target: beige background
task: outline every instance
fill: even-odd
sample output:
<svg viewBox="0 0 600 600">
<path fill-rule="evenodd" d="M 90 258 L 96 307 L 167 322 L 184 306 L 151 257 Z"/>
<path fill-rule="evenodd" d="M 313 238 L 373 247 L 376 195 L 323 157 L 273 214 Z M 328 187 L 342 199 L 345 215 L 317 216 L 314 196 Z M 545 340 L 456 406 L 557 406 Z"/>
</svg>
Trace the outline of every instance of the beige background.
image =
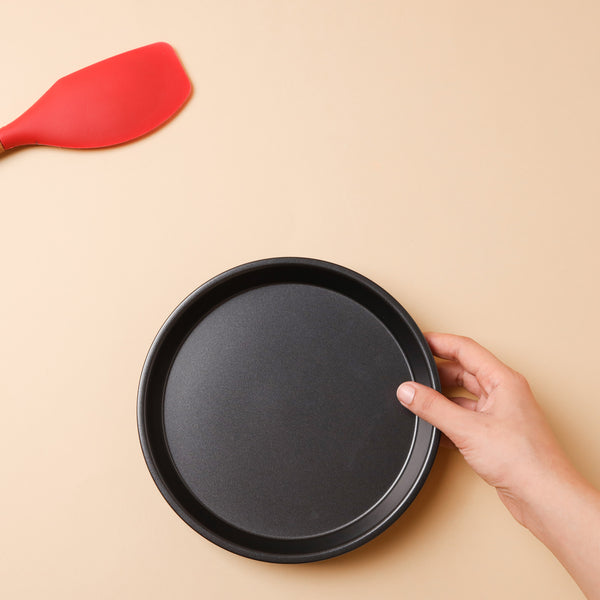
<svg viewBox="0 0 600 600">
<path fill-rule="evenodd" d="M 279 255 L 302 255 L 335 261 L 364 273 L 394 294 L 423 328 L 472 335 L 527 375 L 559 437 L 579 468 L 600 486 L 597 381 L 600 287 L 600 168 L 600 5 L 596 2 L 400 2 L 108 0 L 2 2 L 1 122 L 12 120 L 60 76 L 108 56 L 161 39 L 174 44 L 196 88 L 190 101 L 173 122 L 136 143 L 97 152 L 30 147 L 0 157 L 2 289 L 1 302 L 2 404 L 0 524 L 0 595 L 4 598 L 377 598 L 581 598 L 580 592 L 550 553 L 511 519 L 493 492 L 466 467 L 458 453 L 442 449 L 425 488 L 405 516 L 379 538 L 344 557 L 309 565 L 269 565 L 235 556 L 204 540 L 180 520 L 161 497 L 147 472 L 138 443 L 135 416 L 136 390 L 144 356 L 159 326 L 180 300 L 209 277 L 244 261 Z"/>
</svg>

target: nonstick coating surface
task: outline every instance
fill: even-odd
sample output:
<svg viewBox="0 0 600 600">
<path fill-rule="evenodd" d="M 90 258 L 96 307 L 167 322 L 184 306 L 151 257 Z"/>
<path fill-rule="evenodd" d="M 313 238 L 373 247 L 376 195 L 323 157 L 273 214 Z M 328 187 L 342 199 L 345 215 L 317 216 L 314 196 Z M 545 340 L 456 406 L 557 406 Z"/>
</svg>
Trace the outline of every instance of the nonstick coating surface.
<svg viewBox="0 0 600 600">
<path fill-rule="evenodd" d="M 172 313 L 152 344 L 141 378 L 138 403 L 139 433 L 146 461 L 158 487 L 176 512 L 199 533 L 225 548 L 251 558 L 279 562 L 304 562 L 339 555 L 369 540 L 391 524 L 407 507 L 422 485 L 436 454 L 438 431 L 399 405 L 394 393 L 400 382 L 411 379 L 439 388 L 436 366 L 421 333 L 405 310 L 383 290 L 360 275 L 339 266 L 315 260 L 282 258 L 254 262 L 232 269 L 201 286 Z"/>
</svg>

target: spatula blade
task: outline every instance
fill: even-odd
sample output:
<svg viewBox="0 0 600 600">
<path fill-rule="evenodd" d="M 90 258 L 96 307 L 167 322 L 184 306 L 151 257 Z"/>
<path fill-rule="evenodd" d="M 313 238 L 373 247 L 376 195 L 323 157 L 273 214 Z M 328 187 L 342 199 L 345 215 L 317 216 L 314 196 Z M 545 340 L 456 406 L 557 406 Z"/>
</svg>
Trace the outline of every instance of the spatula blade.
<svg viewBox="0 0 600 600">
<path fill-rule="evenodd" d="M 59 79 L 32 107 L 10 124 L 0 129 L 0 142 L 5 150 L 22 145 L 35 144 L 73 148 L 98 148 L 122 143 L 146 134 L 172 117 L 190 96 L 191 83 L 173 48 L 164 41 L 126 52 L 99 62 Z"/>
</svg>

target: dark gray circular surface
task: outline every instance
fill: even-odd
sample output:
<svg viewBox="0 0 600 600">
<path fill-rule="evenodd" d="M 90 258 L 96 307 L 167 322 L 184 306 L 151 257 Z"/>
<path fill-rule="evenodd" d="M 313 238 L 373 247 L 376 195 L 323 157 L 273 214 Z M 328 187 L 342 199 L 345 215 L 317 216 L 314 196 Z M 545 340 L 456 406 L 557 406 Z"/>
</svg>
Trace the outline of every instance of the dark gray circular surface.
<svg viewBox="0 0 600 600">
<path fill-rule="evenodd" d="M 298 537 L 317 535 L 338 528 L 364 513 L 390 488 L 403 465 L 412 442 L 416 418 L 403 412 L 394 396 L 398 382 L 411 377 L 399 345 L 377 318 L 356 302 L 330 290 L 306 284 L 272 284 L 239 294 L 207 315 L 190 334 L 176 356 L 168 378 L 165 393 L 165 434 L 175 465 L 193 493 L 209 509 L 237 527 L 263 535 Z"/>
<path fill-rule="evenodd" d="M 235 268 L 199 288 L 173 313 L 155 340 L 142 374 L 139 399 L 140 437 L 148 465 L 162 493 L 181 517 L 202 534 L 226 548 L 254 558 L 284 562 L 315 560 L 344 552 L 374 536 L 400 514 L 416 494 L 429 469 L 437 446 L 437 431 L 402 407 L 394 396 L 399 383 L 412 378 L 437 387 L 435 366 L 422 337 L 407 313 L 381 289 L 359 275 L 335 265 L 307 259 L 271 259 Z"/>
</svg>

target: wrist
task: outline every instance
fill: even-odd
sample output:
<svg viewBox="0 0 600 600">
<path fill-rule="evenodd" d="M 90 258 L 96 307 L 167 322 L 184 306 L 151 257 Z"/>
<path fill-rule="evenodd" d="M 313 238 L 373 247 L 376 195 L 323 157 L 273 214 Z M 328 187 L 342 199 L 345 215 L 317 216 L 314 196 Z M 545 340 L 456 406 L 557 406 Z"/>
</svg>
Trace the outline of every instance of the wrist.
<svg viewBox="0 0 600 600">
<path fill-rule="evenodd" d="M 562 465 L 561 467 L 544 473 L 540 473 L 530 479 L 528 484 L 521 486 L 519 493 L 515 495 L 519 508 L 521 524 L 528 529 L 539 539 L 547 545 L 553 535 L 563 527 L 568 527 L 568 521 L 572 516 L 573 512 L 582 499 L 595 492 L 591 487 L 571 465 Z"/>
<path fill-rule="evenodd" d="M 542 477 L 523 492 L 520 507 L 522 518 L 521 523 L 531 531 L 556 557 L 570 573 L 588 598 L 600 598 L 600 573 L 598 559 L 600 555 L 600 493 L 571 467 L 569 472 L 556 473 L 551 476 Z"/>
<path fill-rule="evenodd" d="M 497 489 L 498 495 L 516 520 L 538 537 L 546 526 L 546 522 L 560 512 L 560 506 L 568 499 L 565 497 L 577 493 L 577 488 L 585 482 L 563 454 L 549 454 L 545 460 L 531 456 L 529 460 L 522 458 L 517 466 Z"/>
</svg>

